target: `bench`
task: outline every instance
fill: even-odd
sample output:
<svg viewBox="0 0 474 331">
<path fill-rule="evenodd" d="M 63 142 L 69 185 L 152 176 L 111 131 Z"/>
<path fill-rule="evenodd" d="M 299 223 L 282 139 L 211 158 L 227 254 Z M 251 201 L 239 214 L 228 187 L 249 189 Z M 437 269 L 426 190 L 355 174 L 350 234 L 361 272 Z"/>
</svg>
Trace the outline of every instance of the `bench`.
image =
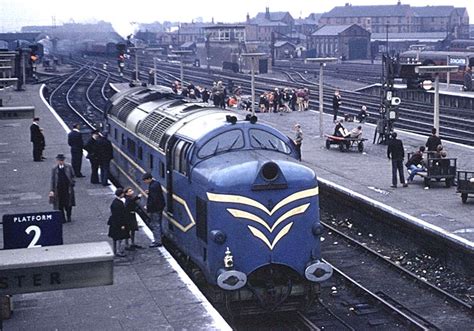
<svg viewBox="0 0 474 331">
<path fill-rule="evenodd" d="M 466 203 L 469 195 L 474 195 L 474 171 L 457 171 L 457 193 L 461 193 L 461 197 L 462 203 Z"/>
<path fill-rule="evenodd" d="M 338 145 L 340 151 L 342 152 L 346 150 L 357 147 L 357 150 L 361 153 L 363 152 L 364 148 L 364 141 L 368 140 L 359 136 L 360 137 L 343 137 L 331 135 L 325 135 L 326 139 L 325 147 L 329 150 L 331 145 Z"/>
</svg>

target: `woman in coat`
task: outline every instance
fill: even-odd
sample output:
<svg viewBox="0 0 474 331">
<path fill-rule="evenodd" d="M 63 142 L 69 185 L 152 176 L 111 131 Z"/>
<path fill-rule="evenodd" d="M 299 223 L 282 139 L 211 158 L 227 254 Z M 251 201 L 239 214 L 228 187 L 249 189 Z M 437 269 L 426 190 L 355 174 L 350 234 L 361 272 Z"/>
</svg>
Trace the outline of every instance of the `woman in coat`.
<svg viewBox="0 0 474 331">
<path fill-rule="evenodd" d="M 127 230 L 129 231 L 129 235 L 131 239 L 131 245 L 129 246 L 127 241 L 126 250 L 134 250 L 137 248 L 144 248 L 141 246 L 135 244 L 135 232 L 138 231 L 138 225 L 136 217 L 136 213 L 139 207 L 137 202 L 141 197 L 141 193 L 134 197 L 134 190 L 130 187 L 125 189 L 125 212 L 127 220 Z"/>
<path fill-rule="evenodd" d="M 109 229 L 108 236 L 112 238 L 113 242 L 113 249 L 115 256 L 121 257 L 125 257 L 124 250 L 124 240 L 129 238 L 129 233 L 128 229 L 127 218 L 125 208 L 125 203 L 124 192 L 122 188 L 118 188 L 115 192 L 116 197 L 113 201 L 110 207 L 111 215 L 108 221 Z"/>
<path fill-rule="evenodd" d="M 65 162 L 65 156 L 61 154 L 56 155 L 57 165 L 52 169 L 51 180 L 51 186 L 49 194 L 50 202 L 55 210 L 60 210 L 63 214 L 63 218 L 64 222 L 71 222 L 72 207 L 75 206 L 75 199 L 74 188 L 75 182 L 73 169 L 71 165 Z"/>
</svg>

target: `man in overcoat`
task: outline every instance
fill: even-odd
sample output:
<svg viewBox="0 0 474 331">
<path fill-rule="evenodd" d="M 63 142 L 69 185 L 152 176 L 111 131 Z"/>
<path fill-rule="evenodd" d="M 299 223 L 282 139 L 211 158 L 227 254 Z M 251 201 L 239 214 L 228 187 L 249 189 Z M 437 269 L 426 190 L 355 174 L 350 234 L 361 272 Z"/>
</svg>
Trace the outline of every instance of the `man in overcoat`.
<svg viewBox="0 0 474 331">
<path fill-rule="evenodd" d="M 39 118 L 35 117 L 31 126 L 30 127 L 30 141 L 32 142 L 33 146 L 33 159 L 35 162 L 39 162 L 43 161 L 42 158 L 42 151 L 44 143 L 44 138 L 43 134 L 39 125 Z"/>
<path fill-rule="evenodd" d="M 81 172 L 83 150 L 84 146 L 81 133 L 80 132 L 80 124 L 76 123 L 73 127 L 72 131 L 68 135 L 68 144 L 71 149 L 71 163 L 74 170 L 75 176 L 80 178 L 84 177 Z"/>
<path fill-rule="evenodd" d="M 71 222 L 72 207 L 75 206 L 75 200 L 74 187 L 75 183 L 74 176 L 74 171 L 71 165 L 65 162 L 65 156 L 59 153 L 56 157 L 57 165 L 52 169 L 51 178 L 51 186 L 49 194 L 50 201 L 53 205 L 54 209 L 62 212 L 64 222 Z"/>
</svg>

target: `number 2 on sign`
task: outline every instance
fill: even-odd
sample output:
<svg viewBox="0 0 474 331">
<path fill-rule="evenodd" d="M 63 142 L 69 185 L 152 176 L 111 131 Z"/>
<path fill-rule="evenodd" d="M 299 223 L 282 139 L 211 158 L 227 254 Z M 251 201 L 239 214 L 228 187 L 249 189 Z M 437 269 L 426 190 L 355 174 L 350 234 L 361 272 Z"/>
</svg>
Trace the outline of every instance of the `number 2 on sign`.
<svg viewBox="0 0 474 331">
<path fill-rule="evenodd" d="M 25 231 L 28 235 L 32 232 L 34 232 L 34 236 L 27 248 L 42 247 L 41 245 L 36 245 L 39 240 L 41 235 L 41 228 L 35 225 L 30 225 Z"/>
</svg>

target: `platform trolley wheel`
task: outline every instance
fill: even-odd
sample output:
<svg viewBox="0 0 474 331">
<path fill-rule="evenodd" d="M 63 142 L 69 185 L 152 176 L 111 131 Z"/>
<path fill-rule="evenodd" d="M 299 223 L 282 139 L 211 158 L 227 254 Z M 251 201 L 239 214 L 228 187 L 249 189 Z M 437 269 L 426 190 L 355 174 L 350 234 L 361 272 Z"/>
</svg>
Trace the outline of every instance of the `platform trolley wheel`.
<svg viewBox="0 0 474 331">
<path fill-rule="evenodd" d="M 424 178 L 424 186 L 429 188 L 430 186 L 430 180 L 428 178 Z"/>
<path fill-rule="evenodd" d="M 342 153 L 344 150 L 344 146 L 345 148 L 344 144 L 345 145 L 343 141 L 342 140 L 339 144 L 339 149 Z"/>
<path fill-rule="evenodd" d="M 330 146 L 331 144 L 329 139 L 327 139 L 325 144 L 326 148 L 326 149 L 330 149 Z"/>
<path fill-rule="evenodd" d="M 445 181 L 445 184 L 447 188 L 451 187 L 453 183 L 453 180 L 451 178 L 447 178 Z"/>
<path fill-rule="evenodd" d="M 462 193 L 461 196 L 462 203 L 465 203 L 463 204 L 467 203 L 468 194 L 466 193 Z"/>
<path fill-rule="evenodd" d="M 364 145 L 363 142 L 359 142 L 358 145 L 358 150 L 361 154 L 362 153 L 364 149 Z"/>
</svg>

